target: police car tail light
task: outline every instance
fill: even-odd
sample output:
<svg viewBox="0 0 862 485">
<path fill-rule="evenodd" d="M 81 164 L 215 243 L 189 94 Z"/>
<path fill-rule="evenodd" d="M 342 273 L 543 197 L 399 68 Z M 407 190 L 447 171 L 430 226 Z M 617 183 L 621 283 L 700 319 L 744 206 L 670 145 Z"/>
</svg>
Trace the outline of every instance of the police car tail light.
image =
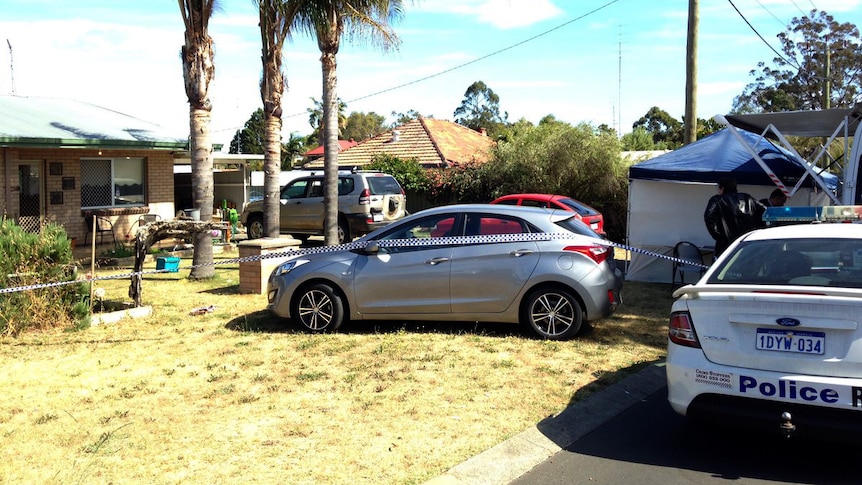
<svg viewBox="0 0 862 485">
<path fill-rule="evenodd" d="M 596 244 L 592 245 L 573 245 L 564 247 L 562 250 L 576 252 L 584 255 L 595 261 L 598 265 L 606 260 L 610 254 L 609 247 Z"/>
<path fill-rule="evenodd" d="M 369 189 L 365 188 L 361 193 L 359 197 L 358 204 L 361 205 L 366 205 L 370 204 L 370 197 L 371 195 Z"/>
<path fill-rule="evenodd" d="M 679 345 L 696 348 L 701 348 L 689 313 L 687 312 L 675 312 L 671 314 L 669 326 L 669 339 L 673 342 Z"/>
</svg>

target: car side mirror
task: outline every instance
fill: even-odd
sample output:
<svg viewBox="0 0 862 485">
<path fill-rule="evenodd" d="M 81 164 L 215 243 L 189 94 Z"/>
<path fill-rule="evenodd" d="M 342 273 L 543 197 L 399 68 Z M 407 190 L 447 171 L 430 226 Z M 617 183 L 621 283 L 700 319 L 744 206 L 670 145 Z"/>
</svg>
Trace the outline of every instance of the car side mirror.
<svg viewBox="0 0 862 485">
<path fill-rule="evenodd" d="M 378 254 L 380 250 L 380 245 L 376 242 L 370 242 L 365 246 L 364 250 L 365 254 L 371 255 Z"/>
</svg>

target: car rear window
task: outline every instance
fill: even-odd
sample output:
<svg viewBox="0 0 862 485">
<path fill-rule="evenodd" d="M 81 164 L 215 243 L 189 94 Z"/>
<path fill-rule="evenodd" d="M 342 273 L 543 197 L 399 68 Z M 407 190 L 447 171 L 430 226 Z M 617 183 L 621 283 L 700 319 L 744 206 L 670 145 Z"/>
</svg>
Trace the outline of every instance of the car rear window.
<svg viewBox="0 0 862 485">
<path fill-rule="evenodd" d="M 706 284 L 790 285 L 795 286 L 812 286 L 862 288 L 862 240 L 837 238 L 833 239 L 819 238 L 747 241 L 738 246 L 721 264 L 708 280 Z"/>
<path fill-rule="evenodd" d="M 557 225 L 566 230 L 577 234 L 602 239 L 604 238 L 597 233 L 589 226 L 579 219 L 575 217 L 569 217 L 571 218 L 556 222 Z"/>
<path fill-rule="evenodd" d="M 557 201 L 566 206 L 569 207 L 583 217 L 584 216 L 588 216 L 597 215 L 598 213 L 596 210 L 584 204 L 580 203 L 573 199 L 569 198 L 562 198 Z"/>
<path fill-rule="evenodd" d="M 401 187 L 395 178 L 390 176 L 370 176 L 366 178 L 372 195 L 401 194 L 402 192 Z"/>
</svg>

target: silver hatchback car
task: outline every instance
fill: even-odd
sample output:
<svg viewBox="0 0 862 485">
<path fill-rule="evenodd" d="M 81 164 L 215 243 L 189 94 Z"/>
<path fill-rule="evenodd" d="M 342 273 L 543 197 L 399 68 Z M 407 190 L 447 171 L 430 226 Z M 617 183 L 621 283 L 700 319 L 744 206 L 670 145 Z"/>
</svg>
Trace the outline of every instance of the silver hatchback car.
<svg viewBox="0 0 862 485">
<path fill-rule="evenodd" d="M 311 332 L 336 331 L 345 320 L 420 320 L 502 322 L 520 323 L 543 339 L 569 339 L 578 333 L 583 323 L 610 315 L 620 302 L 619 294 L 623 279 L 613 257 L 613 248 L 571 212 L 515 206 L 479 204 L 445 206 L 422 211 L 371 233 L 347 245 L 311 254 L 297 255 L 275 269 L 268 281 L 268 308 L 278 316 L 292 319 Z"/>
</svg>

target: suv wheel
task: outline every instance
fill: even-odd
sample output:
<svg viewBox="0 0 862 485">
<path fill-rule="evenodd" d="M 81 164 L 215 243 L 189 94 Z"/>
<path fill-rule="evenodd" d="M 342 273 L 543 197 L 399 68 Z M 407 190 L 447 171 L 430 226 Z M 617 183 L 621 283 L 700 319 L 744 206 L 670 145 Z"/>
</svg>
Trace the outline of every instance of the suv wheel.
<svg viewBox="0 0 862 485">
<path fill-rule="evenodd" d="M 247 235 L 248 239 L 255 239 L 263 237 L 264 233 L 263 224 L 263 220 L 262 215 L 253 215 L 248 218 L 247 229 Z"/>
<path fill-rule="evenodd" d="M 338 243 L 341 244 L 345 244 L 351 241 L 350 234 L 350 230 L 348 225 L 346 221 L 341 218 L 338 223 L 337 231 Z"/>
</svg>

